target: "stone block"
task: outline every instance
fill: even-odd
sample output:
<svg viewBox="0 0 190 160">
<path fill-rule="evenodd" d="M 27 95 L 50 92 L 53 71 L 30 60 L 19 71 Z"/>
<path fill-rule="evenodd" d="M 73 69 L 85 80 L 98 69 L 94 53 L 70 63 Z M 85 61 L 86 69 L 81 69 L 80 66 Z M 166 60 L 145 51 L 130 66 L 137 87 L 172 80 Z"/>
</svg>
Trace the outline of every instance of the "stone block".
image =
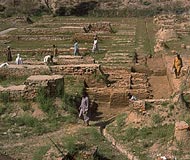
<svg viewBox="0 0 190 160">
<path fill-rule="evenodd" d="M 120 107 L 126 107 L 128 105 L 129 101 L 127 96 L 126 91 L 113 91 L 110 96 L 110 107 L 115 107 L 113 108 Z"/>
<path fill-rule="evenodd" d="M 43 88 L 45 90 L 45 94 L 48 96 L 53 97 L 57 95 L 63 94 L 64 88 L 64 80 L 63 76 L 59 75 L 38 75 L 36 76 L 31 76 L 26 80 L 25 85 L 26 85 L 25 92 L 26 93 L 25 96 L 26 99 L 31 99 L 35 98 L 38 94 L 38 92 L 39 88 Z"/>
<path fill-rule="evenodd" d="M 176 122 L 175 125 L 175 131 L 174 135 L 177 141 L 182 142 L 186 142 L 190 140 L 190 134 L 189 125 L 184 121 L 179 121 L 181 122 Z"/>
</svg>

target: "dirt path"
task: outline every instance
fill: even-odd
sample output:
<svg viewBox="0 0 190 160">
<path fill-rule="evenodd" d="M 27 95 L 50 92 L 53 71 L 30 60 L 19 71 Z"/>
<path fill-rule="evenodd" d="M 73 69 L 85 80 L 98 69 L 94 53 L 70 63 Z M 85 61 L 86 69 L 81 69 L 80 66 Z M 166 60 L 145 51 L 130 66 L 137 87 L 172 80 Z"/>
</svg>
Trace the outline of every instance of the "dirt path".
<svg viewBox="0 0 190 160">
<path fill-rule="evenodd" d="M 172 95 L 172 91 L 171 89 L 168 81 L 167 76 L 151 76 L 149 80 L 149 82 L 150 82 L 154 97 L 156 99 L 170 98 L 171 93 Z"/>
<path fill-rule="evenodd" d="M 18 28 L 11 28 L 4 30 L 0 32 L 0 35 L 3 35 L 9 32 L 17 29 Z"/>
<path fill-rule="evenodd" d="M 170 97 L 172 93 L 172 89 L 169 81 L 167 75 L 167 68 L 165 66 L 164 60 L 161 55 L 155 55 L 155 57 L 148 59 L 148 66 L 151 71 L 153 71 L 153 75 L 149 77 L 151 78 L 149 80 L 151 87 L 152 91 L 155 99 L 161 99 L 166 98 L 166 99 Z"/>
</svg>

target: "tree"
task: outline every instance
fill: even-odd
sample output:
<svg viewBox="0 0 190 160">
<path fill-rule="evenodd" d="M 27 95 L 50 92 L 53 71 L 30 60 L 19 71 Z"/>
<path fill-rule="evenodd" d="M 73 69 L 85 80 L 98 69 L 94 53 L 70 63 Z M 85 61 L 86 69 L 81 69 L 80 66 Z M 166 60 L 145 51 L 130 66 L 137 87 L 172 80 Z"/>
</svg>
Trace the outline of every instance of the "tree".
<svg viewBox="0 0 190 160">
<path fill-rule="evenodd" d="M 50 4 L 50 0 L 43 0 L 44 3 L 50 12 L 52 12 L 52 8 Z"/>
</svg>

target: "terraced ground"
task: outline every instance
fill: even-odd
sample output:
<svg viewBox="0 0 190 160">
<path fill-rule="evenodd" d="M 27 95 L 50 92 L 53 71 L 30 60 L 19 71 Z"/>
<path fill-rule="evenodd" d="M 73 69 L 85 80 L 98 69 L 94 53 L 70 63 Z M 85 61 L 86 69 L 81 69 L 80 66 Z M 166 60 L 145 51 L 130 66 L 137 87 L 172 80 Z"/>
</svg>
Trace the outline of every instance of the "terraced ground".
<svg viewBox="0 0 190 160">
<path fill-rule="evenodd" d="M 54 137 L 56 142 L 66 148 L 63 144 L 64 141 L 63 134 L 69 135 L 73 134 L 75 140 L 82 135 L 82 141 L 86 141 L 87 146 L 91 147 L 94 145 L 98 146 L 100 153 L 109 159 L 116 160 L 120 160 L 127 159 L 127 157 L 115 149 L 107 140 L 102 137 L 98 131 L 108 123 L 110 118 L 114 117 L 123 112 L 129 113 L 130 108 L 128 105 L 127 94 L 132 93 L 139 99 L 169 99 L 176 86 L 179 90 L 180 80 L 175 80 L 171 74 L 169 80 L 167 71 L 171 66 L 172 62 L 171 57 L 164 59 L 160 54 L 154 55 L 153 50 L 155 42 L 155 33 L 157 29 L 152 18 L 138 19 L 140 18 L 103 18 L 81 17 L 55 17 L 45 16 L 34 20 L 35 23 L 28 25 L 9 24 L 16 29 L 6 33 L 1 32 L 0 39 L 1 62 L 6 60 L 5 52 L 7 45 L 11 46 L 14 60 L 19 52 L 24 62 L 22 66 L 16 66 L 14 62 L 10 62 L 9 70 L 14 69 L 25 68 L 30 69 L 31 73 L 27 73 L 27 76 L 33 73 L 32 70 L 39 68 L 45 72 L 48 67 L 43 64 L 43 56 L 52 53 L 52 45 L 54 44 L 58 47 L 59 57 L 54 58 L 57 65 L 51 67 L 51 72 L 60 73 L 65 76 L 66 93 L 76 94 L 83 86 L 84 78 L 88 86 L 87 90 L 91 98 L 97 102 L 98 110 L 92 120 L 90 129 L 85 129 L 80 120 L 78 124 L 71 118 L 68 125 L 67 120 L 59 119 L 60 117 L 53 119 L 52 123 L 46 119 L 39 122 L 48 126 L 46 131 L 42 128 L 38 126 L 41 136 L 37 135 L 30 127 L 29 131 L 26 126 L 19 126 L 14 118 L 18 116 L 14 114 L 15 108 L 20 114 L 20 108 L 18 104 L 5 114 L 6 109 L 2 107 L 1 114 L 1 120 L 0 124 L 3 124 L 0 131 L 0 151 L 18 159 L 41 159 L 50 148 L 56 150 L 54 146 L 49 141 L 48 137 Z M 83 27 L 87 25 L 97 23 L 110 23 L 112 28 L 111 32 L 102 30 L 96 32 L 84 33 Z M 93 74 L 87 77 L 81 73 L 74 71 L 81 66 L 88 68 L 91 65 L 100 65 L 102 74 Z M 94 34 L 98 34 L 98 38 L 100 51 L 96 53 L 91 52 Z M 78 39 L 81 56 L 73 57 L 73 39 Z M 6 81 L 5 86 L 11 87 L 17 80 L 15 79 L 11 82 L 2 78 L 1 85 Z M 70 68 L 70 72 L 64 73 L 62 66 Z M 6 116 L 13 118 L 13 122 L 6 121 Z M 58 99 L 58 109 L 62 105 L 62 101 Z M 137 54 L 137 63 L 135 60 L 135 51 Z M 26 80 L 21 78 L 20 83 Z M 69 143 L 75 143 L 71 139 Z M 86 135 L 89 138 L 83 139 Z M 31 108 L 35 111 L 35 106 Z M 94 141 L 90 145 L 90 140 Z M 150 58 L 153 54 L 154 58 Z"/>
</svg>

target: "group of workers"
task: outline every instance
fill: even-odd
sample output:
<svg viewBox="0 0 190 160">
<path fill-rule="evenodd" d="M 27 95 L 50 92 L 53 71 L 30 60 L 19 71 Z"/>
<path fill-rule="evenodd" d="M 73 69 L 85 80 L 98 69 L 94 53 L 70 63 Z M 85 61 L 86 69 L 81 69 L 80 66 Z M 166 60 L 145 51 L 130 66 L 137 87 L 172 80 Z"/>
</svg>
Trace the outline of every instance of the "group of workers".
<svg viewBox="0 0 190 160">
<path fill-rule="evenodd" d="M 98 40 L 98 39 L 97 35 L 95 35 L 93 43 L 92 52 L 93 53 L 98 52 L 99 54 Z M 80 55 L 79 54 L 79 45 L 77 40 L 75 40 L 74 45 L 74 56 Z"/>
<path fill-rule="evenodd" d="M 53 54 L 49 55 L 46 55 L 44 58 L 44 63 L 48 65 L 53 65 L 53 57 L 56 57 L 58 54 L 58 50 L 56 45 L 53 45 Z M 92 52 L 95 53 L 96 51 L 99 52 L 98 44 L 97 35 L 95 35 L 92 49 Z M 7 48 L 7 62 L 5 63 L 12 61 L 13 59 L 11 49 L 9 45 Z M 74 56 L 78 56 L 79 54 L 79 47 L 78 42 L 79 41 L 75 40 L 74 44 L 73 48 L 74 46 Z M 22 57 L 21 59 L 20 54 L 17 54 L 17 59 L 16 57 L 15 63 L 19 65 L 19 64 L 23 64 Z M 4 66 L 3 64 L 2 66 Z"/>
<path fill-rule="evenodd" d="M 79 117 L 82 117 L 83 120 L 86 125 L 89 125 L 89 119 L 90 121 L 89 112 L 89 100 L 88 96 L 86 92 L 84 92 L 81 100 L 81 104 L 79 108 Z M 183 66 L 182 58 L 181 57 L 179 53 L 176 53 L 176 55 L 174 59 L 172 68 L 175 74 L 175 78 L 179 78 L 180 76 L 181 69 Z M 44 59 L 44 63 L 48 65 L 52 65 L 53 63 L 53 57 L 56 57 L 58 54 L 58 50 L 56 46 L 57 45 L 53 45 L 53 54 L 45 56 Z M 97 36 L 97 34 L 94 38 L 93 46 L 92 48 L 92 52 L 95 53 L 96 51 L 99 52 Z M 74 56 L 78 56 L 79 54 L 79 47 L 77 39 L 74 43 Z M 8 46 L 7 49 L 7 60 L 9 63 L 13 59 L 10 46 Z M 20 54 L 17 54 L 17 56 L 15 62 L 18 65 L 23 64 L 22 57 L 21 59 Z M 136 99 L 136 97 L 135 97 L 130 94 L 128 95 L 130 101 L 135 101 Z M 0 65 L 0 68 L 5 67 L 7 67 L 9 64 L 7 62 Z"/>
<path fill-rule="evenodd" d="M 12 61 L 13 58 L 12 57 L 11 49 L 9 45 L 7 48 L 7 60 L 8 62 Z M 23 64 L 22 57 L 21 59 L 20 54 L 17 54 L 17 56 L 15 62 L 17 65 Z M 7 62 L 6 61 L 6 63 L 7 63 Z"/>
</svg>

